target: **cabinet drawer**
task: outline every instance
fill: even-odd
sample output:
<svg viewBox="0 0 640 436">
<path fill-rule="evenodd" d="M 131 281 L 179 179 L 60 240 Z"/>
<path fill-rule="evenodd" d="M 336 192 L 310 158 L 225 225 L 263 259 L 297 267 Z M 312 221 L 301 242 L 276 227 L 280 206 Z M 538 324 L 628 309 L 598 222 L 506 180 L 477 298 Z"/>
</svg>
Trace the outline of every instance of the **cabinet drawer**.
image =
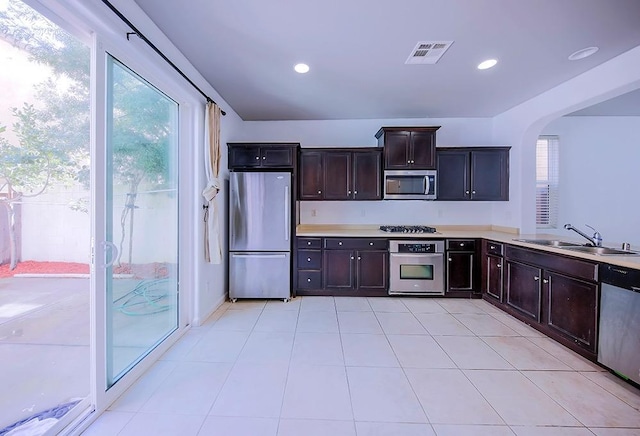
<svg viewBox="0 0 640 436">
<path fill-rule="evenodd" d="M 376 238 L 377 239 L 349 238 L 325 238 L 324 249 L 355 249 L 359 250 L 363 249 L 374 250 L 388 250 L 388 240 Z"/>
<path fill-rule="evenodd" d="M 307 270 L 298 270 L 297 275 L 298 280 L 297 281 L 298 285 L 298 289 L 322 289 L 321 277 L 322 277 L 321 271 Z"/>
<path fill-rule="evenodd" d="M 485 241 L 485 245 L 486 251 L 489 255 L 490 254 L 498 256 L 503 256 L 504 252 L 504 247 L 502 243 L 498 243 L 493 241 Z"/>
<path fill-rule="evenodd" d="M 300 248 L 318 249 L 322 248 L 322 239 L 320 238 L 306 238 L 298 237 L 297 240 L 297 247 Z"/>
<path fill-rule="evenodd" d="M 474 240 L 447 240 L 447 245 L 446 249 L 449 251 L 475 251 L 475 247 L 476 241 Z"/>
<path fill-rule="evenodd" d="M 297 257 L 297 265 L 298 269 L 320 269 L 322 262 L 322 256 L 320 250 L 298 250 Z"/>
</svg>

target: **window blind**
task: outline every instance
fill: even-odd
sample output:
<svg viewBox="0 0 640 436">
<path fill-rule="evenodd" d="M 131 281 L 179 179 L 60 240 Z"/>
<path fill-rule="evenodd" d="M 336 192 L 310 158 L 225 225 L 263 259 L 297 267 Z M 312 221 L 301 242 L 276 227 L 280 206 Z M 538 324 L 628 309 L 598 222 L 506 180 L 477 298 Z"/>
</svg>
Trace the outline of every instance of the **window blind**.
<svg viewBox="0 0 640 436">
<path fill-rule="evenodd" d="M 536 224 L 538 228 L 557 228 L 558 211 L 559 155 L 559 140 L 558 136 L 545 136 L 539 136 L 536 146 Z"/>
</svg>

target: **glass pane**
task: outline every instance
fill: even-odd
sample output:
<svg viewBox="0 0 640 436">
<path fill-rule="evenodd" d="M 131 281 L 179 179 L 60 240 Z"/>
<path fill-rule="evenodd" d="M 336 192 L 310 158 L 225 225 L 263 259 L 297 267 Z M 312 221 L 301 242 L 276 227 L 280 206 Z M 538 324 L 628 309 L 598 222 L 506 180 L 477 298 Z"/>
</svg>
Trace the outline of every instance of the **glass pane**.
<svg viewBox="0 0 640 436">
<path fill-rule="evenodd" d="M 78 410 L 68 413 L 80 400 L 90 394 L 90 288 L 89 269 L 91 207 L 89 179 L 90 157 L 90 115 L 89 96 L 90 48 L 18 0 L 0 0 L 0 85 L 2 89 L 0 100 L 0 357 L 0 434 L 9 427 L 22 434 L 40 434 L 44 429 L 24 430 L 24 421 L 50 411 L 52 417 L 69 421 Z"/>
<path fill-rule="evenodd" d="M 423 280 L 433 280 L 433 265 L 413 265 L 409 264 L 405 265 L 400 265 L 400 279 Z"/>
<path fill-rule="evenodd" d="M 114 264 L 107 270 L 107 368 L 108 386 L 112 385 L 174 330 L 178 327 L 178 184 L 177 163 L 178 131 L 177 126 L 178 104 L 113 58 L 108 58 L 107 192 L 107 240 L 112 246 L 111 254 Z"/>
</svg>

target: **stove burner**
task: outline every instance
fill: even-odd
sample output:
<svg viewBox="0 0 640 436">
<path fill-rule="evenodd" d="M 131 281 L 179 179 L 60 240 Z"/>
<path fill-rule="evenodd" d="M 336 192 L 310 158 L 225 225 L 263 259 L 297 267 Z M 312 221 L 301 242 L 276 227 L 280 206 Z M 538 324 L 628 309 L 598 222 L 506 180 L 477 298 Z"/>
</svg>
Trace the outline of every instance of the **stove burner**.
<svg viewBox="0 0 640 436">
<path fill-rule="evenodd" d="M 434 227 L 414 225 L 412 226 L 393 226 L 381 225 L 380 230 L 385 232 L 392 233 L 434 233 L 437 231 Z"/>
</svg>

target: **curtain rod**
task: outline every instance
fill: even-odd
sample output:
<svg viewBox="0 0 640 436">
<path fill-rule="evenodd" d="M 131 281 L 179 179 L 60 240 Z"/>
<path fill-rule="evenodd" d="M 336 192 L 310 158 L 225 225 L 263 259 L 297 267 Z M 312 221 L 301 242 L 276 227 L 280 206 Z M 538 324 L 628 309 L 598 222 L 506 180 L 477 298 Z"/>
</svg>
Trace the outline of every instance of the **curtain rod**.
<svg viewBox="0 0 640 436">
<path fill-rule="evenodd" d="M 101 1 L 124 22 L 131 28 L 132 32 L 126 32 L 127 41 L 131 35 L 136 35 L 148 45 L 164 60 L 190 84 L 194 88 L 203 96 L 205 97 L 207 102 L 217 103 L 212 99 L 194 83 L 191 79 L 162 52 L 143 34 L 114 6 L 107 0 L 103 0 Z M 221 110 L 221 115 L 226 115 L 225 111 Z"/>
</svg>

